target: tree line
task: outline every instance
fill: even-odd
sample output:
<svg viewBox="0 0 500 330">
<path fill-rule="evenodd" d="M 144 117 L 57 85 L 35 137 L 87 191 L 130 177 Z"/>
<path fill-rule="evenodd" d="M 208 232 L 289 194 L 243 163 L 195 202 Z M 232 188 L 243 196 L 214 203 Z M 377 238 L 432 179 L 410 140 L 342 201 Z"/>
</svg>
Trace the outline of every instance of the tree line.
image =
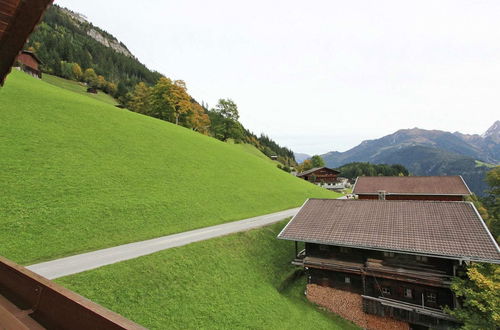
<svg viewBox="0 0 500 330">
<path fill-rule="evenodd" d="M 239 120 L 239 111 L 236 103 L 230 99 L 219 99 L 215 107 L 209 109 L 205 104 L 201 105 L 188 94 L 185 82 L 181 80 L 172 80 L 163 76 L 151 87 L 142 82 L 138 83 L 132 92 L 127 94 L 123 99 L 127 108 L 133 111 L 177 124 L 216 138 L 222 141 L 232 140 L 236 143 L 250 143 L 269 157 L 277 155 L 277 160 L 287 166 L 295 165 L 294 153 L 290 149 L 280 146 L 267 136 L 263 134 L 259 137 L 243 127 Z"/>
<path fill-rule="evenodd" d="M 403 165 L 397 164 L 387 165 L 389 164 L 374 164 L 367 162 L 352 162 L 354 163 L 349 163 L 335 169 L 340 172 L 339 176 L 353 180 L 360 176 L 408 176 L 409 172 Z M 296 168 L 298 172 L 303 172 L 316 167 L 324 167 L 325 163 L 321 156 L 315 155 L 308 159 L 305 160 L 300 164 Z"/>
<path fill-rule="evenodd" d="M 352 180 L 360 176 L 408 176 L 409 172 L 403 165 L 397 164 L 373 164 L 366 162 L 355 162 L 346 164 L 336 169 L 340 172 L 339 176 L 348 178 Z"/>
</svg>

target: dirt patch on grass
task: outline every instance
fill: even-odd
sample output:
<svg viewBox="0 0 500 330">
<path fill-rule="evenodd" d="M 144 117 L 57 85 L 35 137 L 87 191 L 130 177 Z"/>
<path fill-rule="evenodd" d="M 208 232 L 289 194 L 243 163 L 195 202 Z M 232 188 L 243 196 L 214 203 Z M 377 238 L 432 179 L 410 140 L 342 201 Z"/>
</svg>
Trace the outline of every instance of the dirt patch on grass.
<svg viewBox="0 0 500 330">
<path fill-rule="evenodd" d="M 410 330 L 409 325 L 407 323 L 395 320 L 391 318 L 367 314 L 363 312 L 362 305 L 362 299 L 361 295 L 354 293 L 317 285 L 315 284 L 307 284 L 307 296 L 310 301 L 318 305 L 322 306 L 346 319 L 351 321 L 363 328 L 371 330 Z"/>
</svg>

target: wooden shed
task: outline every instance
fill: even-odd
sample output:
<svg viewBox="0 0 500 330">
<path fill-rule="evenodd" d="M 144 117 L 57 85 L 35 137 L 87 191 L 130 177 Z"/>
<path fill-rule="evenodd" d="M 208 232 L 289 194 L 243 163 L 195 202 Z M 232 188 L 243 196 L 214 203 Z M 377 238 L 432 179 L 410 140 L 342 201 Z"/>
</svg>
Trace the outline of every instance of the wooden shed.
<svg viewBox="0 0 500 330">
<path fill-rule="evenodd" d="M 42 73 L 40 69 L 40 64 L 42 63 L 36 55 L 32 52 L 23 50 L 19 54 L 16 61 L 16 65 L 22 70 L 27 73 L 35 77 L 40 78 L 42 77 Z"/>
</svg>

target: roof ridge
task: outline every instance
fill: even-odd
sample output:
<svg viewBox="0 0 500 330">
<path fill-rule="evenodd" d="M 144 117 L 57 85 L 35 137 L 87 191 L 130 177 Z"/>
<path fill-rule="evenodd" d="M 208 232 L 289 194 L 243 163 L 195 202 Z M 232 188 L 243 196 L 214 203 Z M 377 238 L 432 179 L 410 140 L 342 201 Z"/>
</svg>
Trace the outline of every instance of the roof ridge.
<svg viewBox="0 0 500 330">
<path fill-rule="evenodd" d="M 327 201 L 350 202 L 355 202 L 378 203 L 473 203 L 469 201 L 451 201 L 429 200 L 389 200 L 367 199 L 349 199 L 327 198 L 308 198 L 308 200 L 323 200 Z"/>
</svg>

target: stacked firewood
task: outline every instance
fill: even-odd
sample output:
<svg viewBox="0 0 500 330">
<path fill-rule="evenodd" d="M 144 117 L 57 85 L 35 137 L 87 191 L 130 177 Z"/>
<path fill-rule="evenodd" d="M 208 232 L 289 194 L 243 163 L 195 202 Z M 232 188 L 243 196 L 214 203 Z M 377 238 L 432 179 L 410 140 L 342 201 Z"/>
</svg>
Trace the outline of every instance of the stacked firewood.
<svg viewBox="0 0 500 330">
<path fill-rule="evenodd" d="M 363 328 L 371 330 L 402 330 L 409 329 L 409 325 L 407 323 L 395 320 L 391 318 L 377 316 L 364 313 L 362 307 L 362 299 L 361 295 L 354 293 L 317 285 L 315 284 L 309 284 L 307 287 L 307 296 L 310 301 L 327 309 L 354 323 Z"/>
</svg>

